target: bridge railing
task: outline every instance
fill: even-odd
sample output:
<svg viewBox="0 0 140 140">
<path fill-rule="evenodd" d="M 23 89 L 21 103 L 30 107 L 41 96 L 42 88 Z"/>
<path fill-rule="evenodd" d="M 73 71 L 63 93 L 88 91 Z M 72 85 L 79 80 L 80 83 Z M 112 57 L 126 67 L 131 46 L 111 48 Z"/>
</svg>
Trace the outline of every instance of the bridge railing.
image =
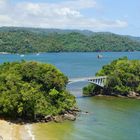
<svg viewBox="0 0 140 140">
<path fill-rule="evenodd" d="M 107 77 L 108 76 L 99 76 L 95 77 L 91 77 L 79 78 L 74 78 L 69 80 L 69 84 L 78 82 L 82 82 L 85 81 L 86 83 L 86 81 L 97 85 L 103 87 L 104 87 Z"/>
</svg>

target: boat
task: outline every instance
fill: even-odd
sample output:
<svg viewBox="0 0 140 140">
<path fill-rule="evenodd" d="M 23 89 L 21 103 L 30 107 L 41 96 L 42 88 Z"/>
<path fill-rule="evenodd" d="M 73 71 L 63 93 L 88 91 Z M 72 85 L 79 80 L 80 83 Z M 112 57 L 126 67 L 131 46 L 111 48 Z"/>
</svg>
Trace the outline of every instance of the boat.
<svg viewBox="0 0 140 140">
<path fill-rule="evenodd" d="M 35 54 L 38 56 L 41 54 L 39 53 Z"/>
<path fill-rule="evenodd" d="M 22 54 L 21 53 L 20 57 L 24 57 L 26 55 Z"/>
<path fill-rule="evenodd" d="M 99 54 L 97 56 L 98 60 L 99 59 L 103 57 L 103 55 Z"/>
</svg>

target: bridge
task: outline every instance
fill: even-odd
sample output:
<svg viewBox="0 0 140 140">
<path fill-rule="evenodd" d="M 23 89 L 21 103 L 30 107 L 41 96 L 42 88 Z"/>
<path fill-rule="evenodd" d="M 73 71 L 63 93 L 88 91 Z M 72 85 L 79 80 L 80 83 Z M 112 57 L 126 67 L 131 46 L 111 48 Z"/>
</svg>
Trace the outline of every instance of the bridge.
<svg viewBox="0 0 140 140">
<path fill-rule="evenodd" d="M 106 82 L 107 76 L 98 76 L 94 77 L 89 77 L 79 78 L 75 78 L 69 79 L 69 83 L 67 84 L 70 84 L 78 82 L 87 82 L 92 83 L 101 87 L 105 87 L 104 86 Z"/>
</svg>

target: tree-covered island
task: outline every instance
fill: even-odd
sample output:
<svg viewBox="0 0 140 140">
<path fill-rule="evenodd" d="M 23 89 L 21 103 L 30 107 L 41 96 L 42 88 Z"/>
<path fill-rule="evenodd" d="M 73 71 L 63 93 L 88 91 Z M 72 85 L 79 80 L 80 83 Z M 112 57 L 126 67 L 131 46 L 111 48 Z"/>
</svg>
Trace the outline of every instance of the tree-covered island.
<svg viewBox="0 0 140 140">
<path fill-rule="evenodd" d="M 37 62 L 29 62 L 24 61 L 20 62 L 13 62 L 11 63 L 7 62 L 0 65 L 0 117 L 6 117 L 14 119 L 20 118 L 23 120 L 37 120 L 38 118 L 38 121 L 44 119 L 44 121 L 56 120 L 60 119 L 60 115 L 61 115 L 61 119 L 75 119 L 74 115 L 76 100 L 75 102 L 75 97 L 69 93 L 66 89 L 66 85 L 68 81 L 68 78 L 60 71 L 57 68 L 50 64 L 45 64 Z"/>
<path fill-rule="evenodd" d="M 89 84 L 89 85 L 83 88 L 83 94 L 86 95 L 93 95 L 91 96 L 100 95 L 107 95 L 120 96 L 124 96 L 138 98 L 140 97 L 140 60 L 128 60 L 127 56 L 122 58 L 120 58 L 117 60 L 112 61 L 110 64 L 103 66 L 101 70 L 96 73 L 96 76 L 107 76 L 107 81 L 106 79 L 105 87 L 103 88 L 93 84 Z"/>
</svg>

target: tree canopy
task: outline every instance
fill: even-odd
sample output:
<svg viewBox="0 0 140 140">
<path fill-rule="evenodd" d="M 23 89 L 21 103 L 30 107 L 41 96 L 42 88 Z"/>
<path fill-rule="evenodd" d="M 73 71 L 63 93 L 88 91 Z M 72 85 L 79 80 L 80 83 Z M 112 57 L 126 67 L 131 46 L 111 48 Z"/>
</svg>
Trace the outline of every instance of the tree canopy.
<svg viewBox="0 0 140 140">
<path fill-rule="evenodd" d="M 110 63 L 110 64 L 103 66 L 101 70 L 96 73 L 97 76 L 106 76 L 108 77 L 104 88 L 98 87 L 100 86 L 93 85 L 91 84 L 86 87 L 83 88 L 83 93 L 89 95 L 105 94 L 112 95 L 117 95 L 128 96 L 133 92 L 137 94 L 139 97 L 140 93 L 140 60 L 128 60 L 128 58 L 126 57 L 115 60 Z"/>
<path fill-rule="evenodd" d="M 43 115 L 41 116 L 50 115 L 55 115 L 63 113 L 65 111 L 70 109 L 75 106 L 75 97 L 69 93 L 66 89 L 66 85 L 68 81 L 68 78 L 60 71 L 52 65 L 48 64 L 44 64 L 37 62 L 29 62 L 21 61 L 23 62 L 19 62 L 5 63 L 0 65 L 0 116 L 7 116 L 12 118 L 16 118 L 19 117 L 24 118 L 33 119 L 35 115 Z"/>
</svg>

